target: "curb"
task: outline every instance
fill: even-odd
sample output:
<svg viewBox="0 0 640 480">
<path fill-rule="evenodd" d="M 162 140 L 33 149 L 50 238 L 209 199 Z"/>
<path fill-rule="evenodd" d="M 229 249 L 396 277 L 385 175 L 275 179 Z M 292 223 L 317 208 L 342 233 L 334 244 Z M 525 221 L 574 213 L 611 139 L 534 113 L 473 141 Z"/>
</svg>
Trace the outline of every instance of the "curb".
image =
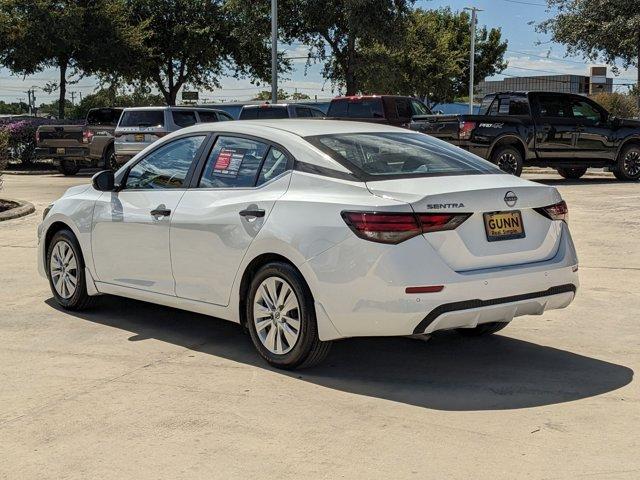
<svg viewBox="0 0 640 480">
<path fill-rule="evenodd" d="M 11 199 L 7 199 L 3 198 L 4 201 L 16 203 L 17 205 L 16 207 L 0 213 L 0 222 L 13 219 L 19 218 L 30 214 L 35 212 L 35 206 L 29 202 L 18 200 Z"/>
<path fill-rule="evenodd" d="M 4 170 L 0 172 L 0 174 L 13 175 L 48 175 L 61 173 L 57 170 L 23 170 L 25 171 L 17 170 Z"/>
</svg>

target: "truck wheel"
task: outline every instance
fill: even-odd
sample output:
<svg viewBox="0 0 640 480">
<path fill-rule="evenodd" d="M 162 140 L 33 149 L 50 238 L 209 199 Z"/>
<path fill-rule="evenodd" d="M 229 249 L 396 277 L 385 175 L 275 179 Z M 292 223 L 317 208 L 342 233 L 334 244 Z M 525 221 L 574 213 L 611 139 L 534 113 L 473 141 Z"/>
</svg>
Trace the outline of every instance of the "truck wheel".
<svg viewBox="0 0 640 480">
<path fill-rule="evenodd" d="M 70 160 L 62 160 L 59 165 L 58 169 L 63 175 L 68 176 L 72 176 L 78 173 L 80 167 L 77 162 Z"/>
<path fill-rule="evenodd" d="M 104 168 L 110 170 L 114 172 L 118 170 L 119 166 L 117 162 L 113 145 L 106 150 L 104 157 Z"/>
<path fill-rule="evenodd" d="M 578 179 L 582 177 L 587 171 L 587 166 L 582 168 L 558 168 L 557 170 L 560 176 L 566 179 Z"/>
<path fill-rule="evenodd" d="M 492 162 L 505 172 L 517 176 L 521 176 L 523 165 L 523 158 L 521 152 L 516 148 L 512 146 L 504 146 L 498 148 L 493 154 L 491 158 Z"/>
<path fill-rule="evenodd" d="M 640 145 L 630 145 L 621 152 L 615 165 L 612 169 L 615 177 L 619 180 L 627 181 L 640 180 Z"/>
</svg>

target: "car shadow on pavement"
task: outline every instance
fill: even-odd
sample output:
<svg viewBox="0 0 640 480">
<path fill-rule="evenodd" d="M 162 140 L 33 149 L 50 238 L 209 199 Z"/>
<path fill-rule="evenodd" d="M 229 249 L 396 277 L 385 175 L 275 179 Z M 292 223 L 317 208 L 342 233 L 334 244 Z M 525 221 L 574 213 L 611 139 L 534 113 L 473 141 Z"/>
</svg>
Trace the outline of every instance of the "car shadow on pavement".
<svg viewBox="0 0 640 480">
<path fill-rule="evenodd" d="M 249 338 L 237 324 L 202 315 L 117 297 L 104 296 L 92 310 L 84 312 L 66 312 L 82 319 L 131 332 L 130 341 L 140 341 L 151 338 L 181 346 L 191 350 L 274 371 L 295 379 L 350 393 L 385 399 L 426 408 L 451 411 L 500 410 L 534 407 L 573 401 L 613 391 L 631 382 L 634 371 L 626 367 L 593 358 L 500 335 L 470 339 L 446 332 L 436 335 L 427 342 L 406 337 L 345 339 L 336 342 L 324 363 L 311 369 L 291 372 L 272 369 L 258 357 Z M 53 308 L 58 308 L 54 300 L 50 299 L 45 302 Z"/>
</svg>

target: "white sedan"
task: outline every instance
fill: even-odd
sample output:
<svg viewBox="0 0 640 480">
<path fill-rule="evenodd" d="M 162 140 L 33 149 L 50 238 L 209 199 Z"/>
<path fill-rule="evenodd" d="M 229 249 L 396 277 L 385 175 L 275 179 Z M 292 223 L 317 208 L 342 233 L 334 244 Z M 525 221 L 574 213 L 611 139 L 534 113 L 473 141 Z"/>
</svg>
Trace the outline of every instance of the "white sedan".
<svg viewBox="0 0 640 480">
<path fill-rule="evenodd" d="M 567 223 L 567 206 L 556 189 L 508 175 L 486 161 L 429 136 L 394 127 L 355 122 L 295 119 L 291 120 L 230 122 L 198 125 L 175 132 L 145 149 L 114 174 L 106 171 L 95 174 L 92 185 L 72 187 L 45 211 L 39 230 L 38 270 L 49 279 L 53 296 L 63 308 L 75 310 L 87 307 L 97 294 L 117 295 L 202 313 L 245 325 L 260 356 L 278 368 L 310 367 L 325 357 L 333 340 L 358 336 L 422 335 L 449 328 L 468 335 L 490 334 L 503 328 L 516 316 L 542 314 L 545 310 L 563 308 L 572 302 L 578 286 L 578 261 Z"/>
</svg>

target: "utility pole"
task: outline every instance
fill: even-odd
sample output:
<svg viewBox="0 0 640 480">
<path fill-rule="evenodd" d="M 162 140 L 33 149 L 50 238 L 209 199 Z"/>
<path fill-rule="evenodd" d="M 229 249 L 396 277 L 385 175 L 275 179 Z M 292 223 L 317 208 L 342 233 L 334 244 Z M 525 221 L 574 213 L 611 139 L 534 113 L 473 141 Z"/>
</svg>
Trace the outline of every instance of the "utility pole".
<svg viewBox="0 0 640 480">
<path fill-rule="evenodd" d="M 70 92 L 72 105 L 75 105 L 75 96 L 76 92 L 74 91 L 72 91 Z"/>
<path fill-rule="evenodd" d="M 278 103 L 277 94 L 277 78 L 278 74 L 277 53 L 278 30 L 277 17 L 277 0 L 271 0 L 271 54 L 272 64 L 271 99 L 273 104 Z"/>
<path fill-rule="evenodd" d="M 473 115 L 474 99 L 474 87 L 475 65 L 475 39 L 476 35 L 477 13 L 482 10 L 475 7 L 468 7 L 464 9 L 471 11 L 470 42 L 470 67 L 469 90 L 469 113 Z"/>
<path fill-rule="evenodd" d="M 33 115 L 32 114 L 32 98 L 31 100 L 32 90 L 30 89 L 25 92 L 27 94 L 28 112 L 29 116 Z"/>
</svg>

